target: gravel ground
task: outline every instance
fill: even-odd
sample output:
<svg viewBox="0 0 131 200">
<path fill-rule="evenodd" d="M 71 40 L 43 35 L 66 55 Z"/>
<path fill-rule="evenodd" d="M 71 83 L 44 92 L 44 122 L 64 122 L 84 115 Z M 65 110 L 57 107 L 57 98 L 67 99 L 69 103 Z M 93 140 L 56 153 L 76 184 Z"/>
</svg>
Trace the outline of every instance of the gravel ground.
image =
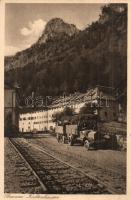
<svg viewBox="0 0 131 200">
<path fill-rule="evenodd" d="M 31 142 L 31 144 L 35 144 L 46 149 L 46 151 L 59 158 L 81 169 L 90 175 L 92 175 L 100 180 L 104 183 L 110 185 L 108 186 L 116 191 L 116 194 L 126 194 L 126 152 L 122 151 L 102 150 L 92 150 L 88 151 L 82 146 L 70 146 L 67 144 L 62 144 L 57 142 L 56 138 L 49 135 L 43 135 L 40 139 L 39 137 L 33 138 L 26 138 L 26 141 Z M 34 176 L 11 145 L 5 137 L 5 193 L 40 193 L 40 187 L 36 180 Z M 30 187 L 25 187 L 28 176 L 29 186 Z M 33 182 L 29 181 L 33 179 Z"/>
<path fill-rule="evenodd" d="M 56 138 L 53 137 L 49 135 L 46 135 L 40 138 L 28 138 L 27 140 L 32 143 L 36 144 L 44 148 L 50 153 L 63 160 L 83 170 L 89 174 L 92 175 L 102 181 L 103 181 L 103 183 L 107 184 L 116 191 L 116 193 L 122 194 L 126 193 L 126 152 L 122 151 L 106 150 L 92 150 L 88 151 L 82 146 L 70 146 L 67 144 L 62 144 L 57 142 Z"/>
<path fill-rule="evenodd" d="M 37 179 L 28 167 L 26 163 L 21 158 L 14 148 L 13 147 L 9 142 L 7 138 L 5 138 L 4 142 L 5 148 L 4 157 L 5 155 L 4 166 L 5 164 L 4 181 L 4 192 L 7 193 L 32 193 L 36 194 L 37 193 L 41 193 L 41 188 L 37 180 Z"/>
<path fill-rule="evenodd" d="M 24 155 L 26 159 L 36 171 L 40 178 L 42 182 L 44 182 L 46 187 L 49 194 L 110 194 L 106 187 L 94 180 L 93 180 L 86 176 L 82 173 L 74 169 L 54 158 L 44 152 L 41 151 L 36 145 L 32 144 L 21 138 L 18 138 L 11 140 Z"/>
</svg>

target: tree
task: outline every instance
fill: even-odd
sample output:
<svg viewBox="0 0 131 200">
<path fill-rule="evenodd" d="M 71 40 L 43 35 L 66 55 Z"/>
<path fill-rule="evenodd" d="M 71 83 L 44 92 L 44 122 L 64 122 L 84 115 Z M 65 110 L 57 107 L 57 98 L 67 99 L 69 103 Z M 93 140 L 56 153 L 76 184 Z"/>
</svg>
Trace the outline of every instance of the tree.
<svg viewBox="0 0 131 200">
<path fill-rule="evenodd" d="M 94 113 L 96 109 L 96 105 L 94 104 L 90 104 L 92 103 L 88 104 L 85 104 L 85 106 L 83 106 L 80 110 L 79 114 L 94 114 Z"/>
<path fill-rule="evenodd" d="M 69 118 L 74 115 L 74 110 L 73 109 L 69 107 L 65 107 L 63 111 L 62 112 L 58 112 L 53 115 L 53 121 L 58 123 L 60 121 L 62 123 L 68 118 Z"/>
<path fill-rule="evenodd" d="M 73 116 L 74 112 L 74 110 L 73 109 L 69 107 L 65 107 L 64 111 L 63 112 L 64 115 L 67 116 Z"/>
<path fill-rule="evenodd" d="M 51 121 L 56 122 L 61 121 L 62 115 L 63 117 L 63 112 L 58 112 L 54 114 L 53 115 L 53 120 Z"/>
</svg>

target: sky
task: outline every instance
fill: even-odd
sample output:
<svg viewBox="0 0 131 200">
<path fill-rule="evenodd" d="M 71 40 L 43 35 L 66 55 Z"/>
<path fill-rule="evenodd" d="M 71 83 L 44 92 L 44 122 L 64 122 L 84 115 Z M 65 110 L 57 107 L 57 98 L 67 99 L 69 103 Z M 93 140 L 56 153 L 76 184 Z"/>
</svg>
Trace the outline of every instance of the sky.
<svg viewBox="0 0 131 200">
<path fill-rule="evenodd" d="M 72 4 L 65 3 L 67 4 L 59 3 L 34 3 L 36 4 L 30 3 L 7 3 L 5 7 L 5 55 L 13 55 L 17 52 L 30 47 L 32 44 L 36 42 L 44 30 L 45 27 L 47 22 L 53 18 L 57 17 L 62 18 L 65 22 L 75 24 L 77 28 L 82 29 L 86 27 L 94 21 L 98 20 L 99 16 L 101 12 L 101 7 L 105 4 L 95 4 L 97 3 L 91 4 L 82 4 L 78 3 Z"/>
</svg>

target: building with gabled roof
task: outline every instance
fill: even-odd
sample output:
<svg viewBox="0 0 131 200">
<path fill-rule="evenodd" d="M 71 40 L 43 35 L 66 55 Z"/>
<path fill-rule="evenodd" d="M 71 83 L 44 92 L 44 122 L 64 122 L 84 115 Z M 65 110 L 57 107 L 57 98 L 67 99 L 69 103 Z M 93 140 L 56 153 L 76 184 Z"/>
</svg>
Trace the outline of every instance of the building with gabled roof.
<svg viewBox="0 0 131 200">
<path fill-rule="evenodd" d="M 58 98 L 54 99 L 50 105 L 46 108 L 38 108 L 33 109 L 33 107 L 31 111 L 21 113 L 19 117 L 19 128 L 21 132 L 29 132 L 34 130 L 43 131 L 47 129 L 50 130 L 50 129 L 54 129 L 56 124 L 53 120 L 53 117 L 55 113 L 59 113 L 63 111 L 65 107 L 69 107 L 73 109 L 74 113 L 78 114 L 80 112 L 81 108 L 88 104 L 89 105 L 93 106 L 95 103 L 95 107 L 96 109 L 94 113 L 94 114 L 98 115 L 102 122 L 103 121 L 113 121 L 117 119 L 118 115 L 118 109 L 119 107 L 114 95 L 113 90 L 112 88 L 107 88 L 99 86 L 96 86 L 95 88 L 87 90 L 87 92 L 85 93 L 75 93 L 68 96 L 63 95 L 65 96 Z"/>
</svg>

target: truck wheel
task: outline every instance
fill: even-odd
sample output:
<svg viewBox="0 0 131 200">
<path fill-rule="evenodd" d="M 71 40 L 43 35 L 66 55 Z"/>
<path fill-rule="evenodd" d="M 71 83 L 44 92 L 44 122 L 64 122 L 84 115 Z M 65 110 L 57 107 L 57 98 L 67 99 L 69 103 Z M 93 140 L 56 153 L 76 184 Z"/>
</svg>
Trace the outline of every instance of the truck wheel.
<svg viewBox="0 0 131 200">
<path fill-rule="evenodd" d="M 71 138 L 69 138 L 69 145 L 72 146 L 73 146 L 73 139 Z"/>
<path fill-rule="evenodd" d="M 62 142 L 64 145 L 65 141 L 65 136 L 62 136 Z"/>
<path fill-rule="evenodd" d="M 57 134 L 57 138 L 58 144 L 60 142 L 60 138 L 59 134 Z"/>
<path fill-rule="evenodd" d="M 82 138 L 84 139 L 81 141 L 82 146 L 84 146 L 86 138 Z"/>
<path fill-rule="evenodd" d="M 88 140 L 85 140 L 84 145 L 84 147 L 88 150 L 89 150 L 90 144 Z"/>
</svg>

